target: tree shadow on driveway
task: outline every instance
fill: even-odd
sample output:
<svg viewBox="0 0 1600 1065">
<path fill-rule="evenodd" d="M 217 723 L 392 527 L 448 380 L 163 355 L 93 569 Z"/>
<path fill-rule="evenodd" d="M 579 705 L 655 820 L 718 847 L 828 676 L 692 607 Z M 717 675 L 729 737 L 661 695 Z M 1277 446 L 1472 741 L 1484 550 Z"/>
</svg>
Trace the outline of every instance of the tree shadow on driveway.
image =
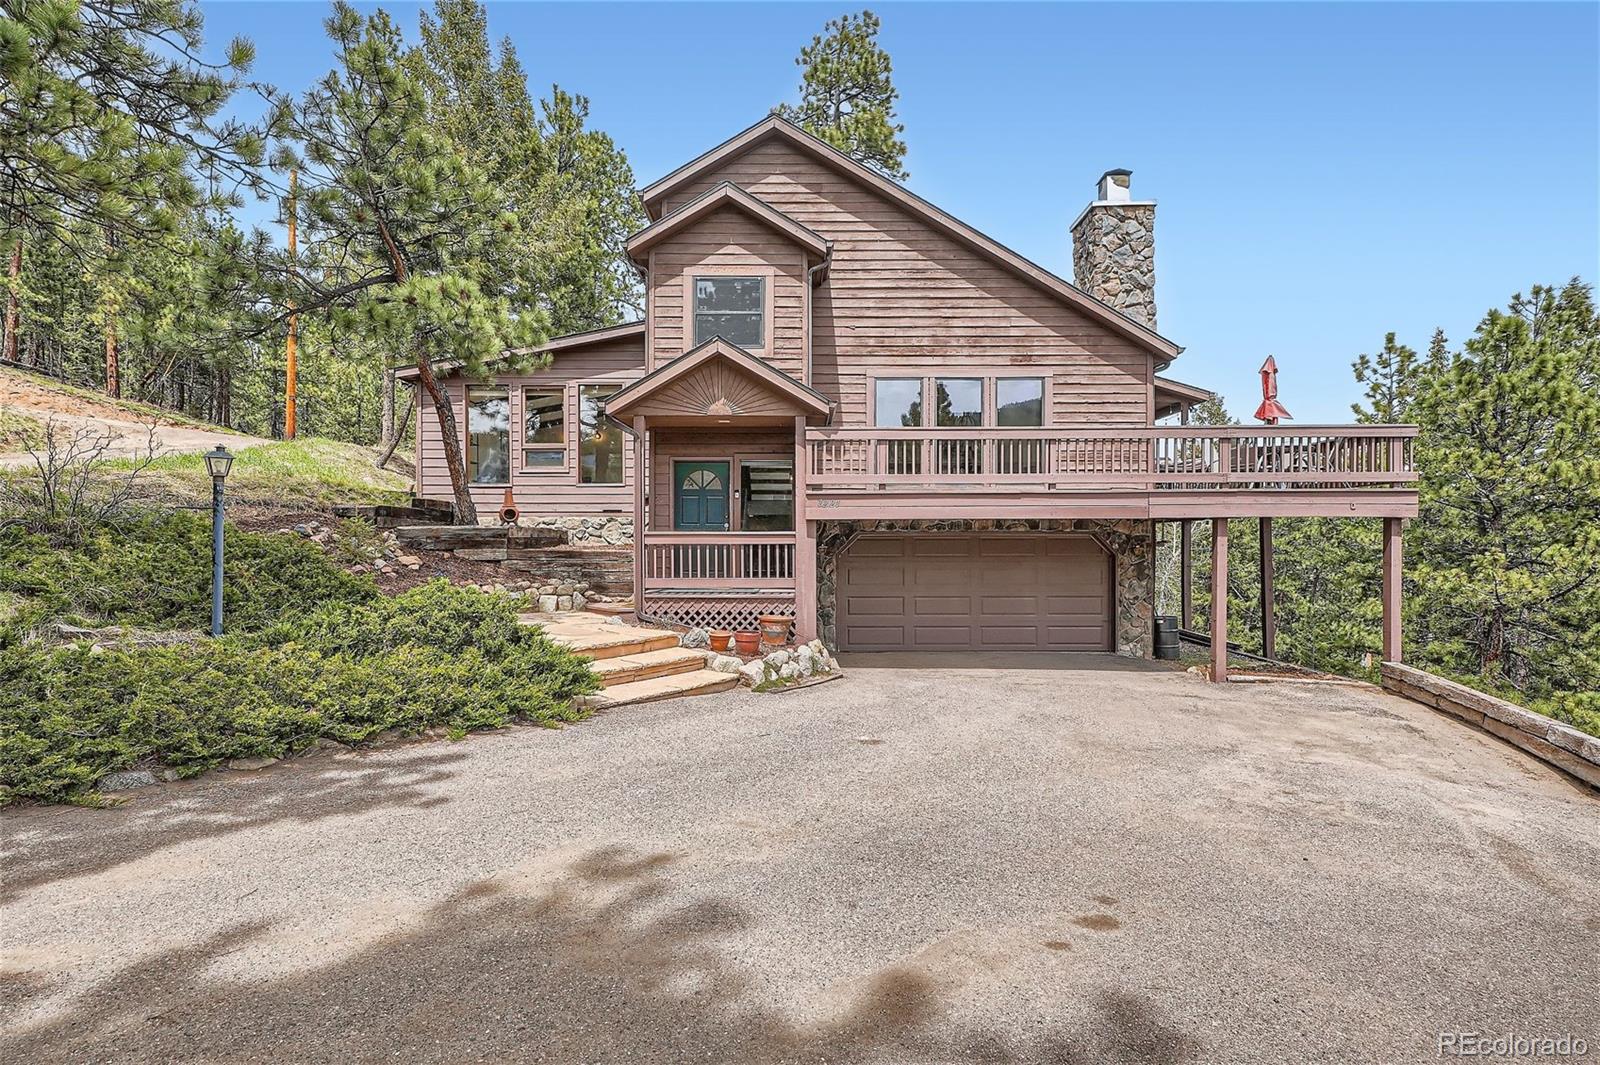
<svg viewBox="0 0 1600 1065">
<path fill-rule="evenodd" d="M 854 1062 L 879 1061 L 1174 1062 L 1201 1055 L 1200 1043 L 1163 1022 L 1150 1002 L 1138 996 L 1106 988 L 1085 1004 L 1083 1028 L 1063 1031 L 985 1029 L 953 1021 L 949 1003 L 930 977 L 908 965 L 892 965 L 871 975 L 833 1018 L 817 1025 L 798 1025 L 760 998 L 749 976 L 724 956 L 724 940 L 746 927 L 750 915 L 721 899 L 678 895 L 670 884 L 675 855 L 610 847 L 589 851 L 535 889 L 503 876 L 480 881 L 438 904 L 408 928 L 330 962 L 263 979 L 221 974 L 226 956 L 252 948 L 269 930 L 261 923 L 245 923 L 178 951 L 142 961 L 93 985 L 53 1018 L 0 1036 L 0 1056 L 7 1060 L 368 1062 L 373 1061 L 575 1061 Z M 0 986 L 0 1002 L 8 1015 L 49 988 L 15 982 Z"/>
<path fill-rule="evenodd" d="M 144 858 L 161 849 L 196 840 L 219 837 L 287 819 L 308 822 L 393 807 L 426 808 L 448 801 L 429 790 L 452 776 L 451 767 L 468 756 L 465 751 L 418 746 L 380 752 L 343 752 L 334 757 L 320 751 L 249 775 L 223 772 L 138 791 L 127 805 L 95 810 L 58 806 L 8 810 L 5 815 L 0 856 L 6 871 L 0 890 L 0 903 L 11 903 L 30 890 L 60 880 L 89 876 Z"/>
</svg>

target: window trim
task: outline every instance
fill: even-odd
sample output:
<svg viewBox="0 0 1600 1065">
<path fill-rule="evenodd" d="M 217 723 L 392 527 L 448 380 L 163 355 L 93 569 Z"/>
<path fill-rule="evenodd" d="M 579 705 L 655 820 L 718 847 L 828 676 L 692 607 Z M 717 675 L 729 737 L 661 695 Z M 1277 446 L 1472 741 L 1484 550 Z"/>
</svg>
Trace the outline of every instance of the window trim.
<svg viewBox="0 0 1600 1065">
<path fill-rule="evenodd" d="M 567 473 L 571 462 L 569 445 L 574 434 L 569 431 L 571 398 L 567 383 L 544 385 L 524 382 L 518 388 L 517 423 L 521 430 L 518 434 L 518 472 L 531 476 L 558 476 Z M 562 440 L 558 443 L 527 443 L 527 398 L 530 393 L 560 397 L 562 414 Z M 557 465 L 529 465 L 526 460 L 528 452 L 561 453 L 561 462 Z"/>
<path fill-rule="evenodd" d="M 746 349 L 767 360 L 774 356 L 775 289 L 778 267 L 760 264 L 737 266 L 702 264 L 687 267 L 682 274 L 680 290 L 683 302 L 682 351 L 687 352 L 698 346 L 695 342 L 694 280 L 698 277 L 750 277 L 763 279 L 763 340 L 760 348 Z"/>
<path fill-rule="evenodd" d="M 497 488 L 510 486 L 514 475 L 511 450 L 516 422 L 515 411 L 512 406 L 513 388 L 507 383 L 491 382 L 478 384 L 464 383 L 462 391 L 463 405 L 461 411 L 460 428 L 463 446 L 462 463 L 468 489 L 479 487 Z M 472 479 L 474 448 L 470 423 L 473 390 L 504 392 L 507 406 L 507 427 L 506 479 L 498 481 L 479 481 Z"/>
</svg>

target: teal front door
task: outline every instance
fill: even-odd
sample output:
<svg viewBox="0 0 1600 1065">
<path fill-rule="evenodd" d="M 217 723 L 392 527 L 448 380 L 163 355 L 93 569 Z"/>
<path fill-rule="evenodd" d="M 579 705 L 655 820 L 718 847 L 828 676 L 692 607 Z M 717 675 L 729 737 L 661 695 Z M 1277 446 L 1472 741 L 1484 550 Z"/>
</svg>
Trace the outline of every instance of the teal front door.
<svg viewBox="0 0 1600 1065">
<path fill-rule="evenodd" d="M 729 461 L 680 461 L 674 463 L 673 528 L 678 531 L 723 532 L 729 530 L 729 497 L 730 465 Z"/>
</svg>

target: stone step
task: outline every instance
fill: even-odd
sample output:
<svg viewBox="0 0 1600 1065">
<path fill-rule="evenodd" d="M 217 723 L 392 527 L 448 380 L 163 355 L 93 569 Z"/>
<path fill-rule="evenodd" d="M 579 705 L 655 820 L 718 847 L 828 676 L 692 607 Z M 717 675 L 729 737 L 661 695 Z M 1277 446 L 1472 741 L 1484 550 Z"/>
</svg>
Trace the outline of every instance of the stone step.
<svg viewBox="0 0 1600 1065">
<path fill-rule="evenodd" d="M 524 624 L 540 626 L 552 641 L 580 655 L 598 660 L 633 655 L 680 646 L 680 636 L 672 631 L 613 624 L 598 615 L 585 612 L 566 612 L 562 613 L 530 613 L 519 615 L 519 620 Z"/>
<path fill-rule="evenodd" d="M 725 691 L 738 686 L 740 676 L 702 668 L 693 672 L 633 681 L 605 688 L 600 692 L 583 697 L 584 705 L 597 709 L 603 709 L 667 699 Z"/>
<path fill-rule="evenodd" d="M 702 652 L 680 647 L 671 647 L 639 653 L 595 660 L 593 666 L 604 687 L 609 688 L 637 681 L 698 671 L 705 668 L 706 660 Z"/>
<path fill-rule="evenodd" d="M 585 607 L 586 611 L 605 616 L 628 616 L 634 613 L 634 604 L 630 601 L 622 601 L 620 602 L 588 602 Z"/>
</svg>

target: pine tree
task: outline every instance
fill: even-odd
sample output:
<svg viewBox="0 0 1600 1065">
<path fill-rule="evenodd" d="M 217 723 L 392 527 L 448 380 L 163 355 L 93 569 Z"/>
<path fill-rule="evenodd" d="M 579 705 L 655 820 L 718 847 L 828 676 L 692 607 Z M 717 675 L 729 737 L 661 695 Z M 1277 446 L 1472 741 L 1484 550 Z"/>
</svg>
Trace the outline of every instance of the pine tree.
<svg viewBox="0 0 1600 1065">
<path fill-rule="evenodd" d="M 183 216 L 204 198 L 193 171 L 201 166 L 248 186 L 256 181 L 249 165 L 260 160 L 262 142 L 258 132 L 235 120 L 218 118 L 254 58 L 249 41 L 232 41 L 224 65 L 199 61 L 202 21 L 198 5 L 184 0 L 102 0 L 78 4 L 65 0 L 0 0 L 0 185 L 0 244 L 10 250 L 18 236 L 59 238 L 79 223 L 126 240 L 174 234 Z"/>
<path fill-rule="evenodd" d="M 1513 298 L 1507 311 L 1490 310 L 1460 354 L 1430 379 L 1418 398 L 1421 517 L 1412 526 L 1409 574 L 1416 590 L 1416 639 L 1426 662 L 1536 701 L 1600 690 L 1600 467 L 1600 395 L 1591 378 L 1600 352 L 1600 327 L 1590 289 L 1575 279 L 1559 290 L 1542 286 Z"/>
<path fill-rule="evenodd" d="M 535 105 L 528 91 L 525 74 L 509 39 L 490 49 L 486 12 L 479 0 L 436 0 L 434 12 L 421 14 L 421 45 L 407 53 L 405 62 L 425 94 L 430 125 L 476 167 L 522 220 L 532 257 L 528 274 L 555 333 L 566 333 L 613 324 L 641 309 L 639 285 L 625 253 L 626 238 L 645 223 L 630 164 L 608 135 L 588 127 L 589 100 L 552 85 L 550 96 Z"/>
<path fill-rule="evenodd" d="M 467 485 L 461 431 L 434 367 L 446 361 L 468 378 L 485 374 L 487 363 L 511 349 L 537 347 L 546 338 L 547 317 L 537 305 L 525 268 L 529 256 L 519 218 L 478 167 L 431 124 L 425 93 L 403 60 L 400 31 L 382 10 L 364 18 L 341 0 L 326 23 L 340 65 L 299 101 L 278 100 L 272 126 L 290 144 L 274 155 L 274 167 L 282 172 L 298 168 L 303 232 L 321 248 L 322 268 L 297 270 L 291 278 L 281 257 L 273 263 L 280 317 L 290 291 L 304 314 L 331 309 L 336 323 L 405 352 L 439 421 L 459 523 L 476 523 L 476 511 Z"/>
<path fill-rule="evenodd" d="M 881 20 L 870 10 L 826 22 L 823 34 L 817 35 L 795 61 L 803 70 L 799 105 L 780 104 L 774 111 L 858 161 L 896 181 L 904 182 L 909 176 L 903 165 L 906 147 L 900 137 L 905 128 L 895 120 L 898 92 L 893 85 L 891 59 L 877 41 Z"/>
<path fill-rule="evenodd" d="M 1414 349 L 1397 343 L 1395 332 L 1388 332 L 1377 356 L 1361 353 L 1352 366 L 1357 383 L 1365 385 L 1366 404 L 1352 404 L 1351 409 L 1358 422 L 1365 424 L 1401 424 L 1409 421 L 1418 381 L 1426 366 L 1418 357 Z M 1442 332 L 1435 332 L 1435 342 L 1442 342 Z"/>
</svg>

